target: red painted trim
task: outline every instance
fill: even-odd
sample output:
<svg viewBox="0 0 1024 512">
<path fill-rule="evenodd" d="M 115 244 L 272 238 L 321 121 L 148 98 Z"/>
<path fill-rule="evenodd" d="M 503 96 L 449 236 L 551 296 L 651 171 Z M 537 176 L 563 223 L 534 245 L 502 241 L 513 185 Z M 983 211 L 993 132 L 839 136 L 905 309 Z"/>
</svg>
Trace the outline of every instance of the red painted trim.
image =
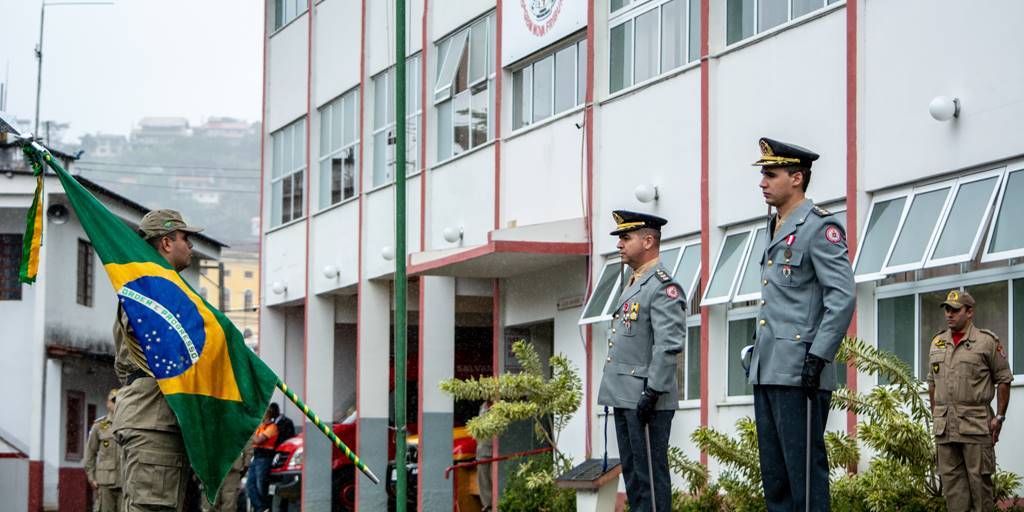
<svg viewBox="0 0 1024 512">
<path fill-rule="evenodd" d="M 312 109 L 312 76 L 313 60 L 314 0 L 307 0 L 307 98 L 305 156 L 306 167 L 303 213 L 305 228 L 305 257 L 303 315 L 303 377 L 304 387 L 303 391 L 308 399 L 309 395 L 309 373 L 308 369 L 310 320 L 309 309 L 311 303 L 309 281 L 309 269 L 311 260 L 310 247 L 310 228 L 312 220 L 311 212 L 312 200 L 310 196 L 312 167 L 311 162 L 311 127 L 313 122 Z M 311 470 L 311 464 L 305 464 L 302 470 L 301 495 L 304 499 L 307 495 L 307 483 L 310 479 L 307 472 Z M 305 444 L 308 440 L 307 435 L 311 429 L 303 428 L 301 435 Z"/>
<path fill-rule="evenodd" d="M 8 453 L 0 453 L 0 459 L 27 459 L 28 457 L 24 453 L 18 452 L 10 452 Z"/>
<path fill-rule="evenodd" d="M 586 151 L 586 181 L 587 185 L 586 196 L 585 225 L 588 249 L 586 267 L 588 288 L 587 295 L 591 294 L 594 259 L 593 226 L 593 104 L 595 93 L 594 77 L 595 71 L 594 51 L 595 31 L 595 2 L 588 2 L 587 25 L 586 37 L 587 43 L 587 78 L 584 117 L 584 131 Z M 592 395 L 593 373 L 593 335 L 592 324 L 588 324 L 585 331 L 586 383 L 584 394 L 586 406 L 585 436 L 585 450 L 586 458 L 591 458 L 593 450 L 592 441 L 593 404 Z"/>
<path fill-rule="evenodd" d="M 28 512 L 41 512 L 43 509 L 43 475 L 44 471 L 43 461 L 37 460 L 29 460 L 29 467 Z"/>
<path fill-rule="evenodd" d="M 83 511 L 88 510 L 89 495 L 85 469 L 80 467 L 60 467 L 58 471 L 58 504 L 59 510 L 79 510 Z"/>
<path fill-rule="evenodd" d="M 423 0 L 423 7 L 421 25 L 421 58 L 420 103 L 421 110 L 420 123 L 420 156 L 419 165 L 422 170 L 420 174 L 420 192 L 421 196 L 420 209 L 420 252 L 426 251 L 425 223 L 427 167 L 426 162 L 428 136 L 427 138 L 428 129 L 427 116 L 428 108 L 426 88 L 428 81 L 427 69 L 428 41 L 427 35 L 428 29 L 428 22 L 429 0 Z"/>
<path fill-rule="evenodd" d="M 500 376 L 500 355 L 503 348 L 503 336 L 500 319 L 500 280 L 494 278 L 492 292 L 492 375 L 496 378 Z M 499 464 L 492 464 L 490 469 L 492 473 L 492 510 L 498 510 L 499 490 Z M 494 437 L 492 444 L 492 454 L 496 455 L 500 454 L 500 437 Z"/>
<path fill-rule="evenodd" d="M 269 34 L 270 2 L 266 2 L 264 12 L 264 28 L 262 70 L 261 115 L 260 158 L 259 204 L 258 231 L 259 235 L 258 246 L 258 260 L 260 264 L 260 271 L 258 275 L 258 287 L 261 304 L 263 301 L 264 293 L 263 250 L 264 233 L 263 229 L 264 209 L 265 169 L 265 140 L 269 134 L 266 122 L 267 116 L 267 77 L 269 45 Z M 259 332 L 263 332 L 261 310 L 257 318 Z M 262 346 L 262 339 L 258 338 L 255 351 L 259 356 Z"/>
<path fill-rule="evenodd" d="M 366 0 L 361 0 L 360 42 L 359 125 L 359 175 L 358 184 L 357 245 L 357 293 L 355 367 L 356 415 L 355 442 L 357 453 L 360 453 L 360 423 L 362 409 L 361 402 L 360 383 L 361 365 L 360 356 L 362 336 L 362 311 L 363 299 L 362 294 L 363 272 L 363 187 L 365 146 L 363 142 L 365 131 L 365 99 L 366 55 Z M 356 485 L 355 494 L 355 510 L 359 510 L 360 485 Z"/>
<path fill-rule="evenodd" d="M 520 253 L 541 254 L 588 255 L 590 250 L 588 243 L 534 242 L 506 241 L 492 241 L 487 244 L 460 252 L 446 257 L 416 265 L 410 265 L 408 271 L 410 276 L 464 262 L 495 253 Z"/>
<path fill-rule="evenodd" d="M 701 265 L 700 278 L 702 286 L 707 286 L 709 278 L 710 259 L 709 236 L 710 231 L 709 160 L 710 155 L 709 136 L 710 131 L 709 108 L 709 39 L 708 35 L 709 25 L 710 0 L 701 0 L 701 25 L 700 102 L 701 106 L 700 123 L 701 138 L 700 191 L 701 253 Z M 700 366 L 701 394 L 700 422 L 701 426 L 708 426 L 709 422 L 709 308 L 703 305 L 700 309 L 701 320 L 700 339 L 701 355 Z M 708 454 L 703 450 L 700 455 L 701 464 L 708 465 Z"/>
<path fill-rule="evenodd" d="M 497 0 L 496 5 L 495 68 L 495 102 L 492 120 L 494 127 L 495 144 L 494 149 L 495 166 L 494 173 L 494 230 L 500 229 L 501 217 L 501 170 L 502 138 L 501 121 L 502 97 L 503 71 L 501 66 L 502 58 L 503 0 Z"/>
<path fill-rule="evenodd" d="M 858 173 L 858 124 L 857 120 L 858 108 L 857 86 L 858 80 L 858 44 L 857 37 L 859 17 L 859 0 L 849 0 L 846 5 L 846 91 L 847 99 L 846 130 L 846 165 L 847 233 L 848 253 L 852 263 L 858 244 L 857 236 L 858 232 Z M 858 378 L 856 367 L 850 363 L 847 368 L 847 387 L 855 393 L 858 388 Z M 857 430 L 857 414 L 853 411 L 847 411 L 847 433 L 856 438 Z M 857 330 L 857 315 L 855 310 L 847 333 L 855 337 Z"/>
</svg>

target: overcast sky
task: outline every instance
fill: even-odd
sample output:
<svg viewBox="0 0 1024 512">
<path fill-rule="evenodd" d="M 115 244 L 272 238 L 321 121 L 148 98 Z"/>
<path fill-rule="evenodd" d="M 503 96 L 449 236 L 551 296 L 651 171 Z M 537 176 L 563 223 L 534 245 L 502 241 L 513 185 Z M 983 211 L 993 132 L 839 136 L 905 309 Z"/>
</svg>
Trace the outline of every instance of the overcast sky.
<svg viewBox="0 0 1024 512">
<path fill-rule="evenodd" d="M 210 116 L 234 116 L 257 122 L 260 116 L 264 1 L 256 0 L 114 0 L 114 5 L 51 5 L 46 8 L 41 106 L 40 119 L 70 122 L 69 141 L 85 133 L 101 132 L 126 134 L 142 116 L 183 116 L 195 125 Z M 0 81 L 9 83 L 7 111 L 18 118 L 33 119 L 37 70 L 33 50 L 38 41 L 41 0 L 0 0 Z M 51 3 L 79 0 L 47 0 Z"/>
</svg>

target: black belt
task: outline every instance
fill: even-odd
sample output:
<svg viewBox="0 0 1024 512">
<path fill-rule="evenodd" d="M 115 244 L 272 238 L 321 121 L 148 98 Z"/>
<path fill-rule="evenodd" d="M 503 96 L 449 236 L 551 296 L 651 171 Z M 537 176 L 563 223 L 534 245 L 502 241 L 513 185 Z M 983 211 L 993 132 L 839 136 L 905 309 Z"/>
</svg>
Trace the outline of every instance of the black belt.
<svg viewBox="0 0 1024 512">
<path fill-rule="evenodd" d="M 140 378 L 152 377 L 144 371 L 139 369 L 128 374 L 126 381 L 125 386 L 129 386 L 136 380 Z"/>
</svg>

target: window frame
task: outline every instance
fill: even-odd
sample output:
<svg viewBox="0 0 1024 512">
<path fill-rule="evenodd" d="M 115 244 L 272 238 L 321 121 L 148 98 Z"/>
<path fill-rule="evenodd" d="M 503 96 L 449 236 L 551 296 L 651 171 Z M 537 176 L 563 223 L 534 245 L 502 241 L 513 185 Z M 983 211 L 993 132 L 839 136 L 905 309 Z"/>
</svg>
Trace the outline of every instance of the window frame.
<svg viewBox="0 0 1024 512">
<path fill-rule="evenodd" d="M 92 307 L 94 303 L 95 277 L 95 266 L 94 261 L 95 255 L 95 251 L 92 245 L 89 241 L 78 238 L 77 243 L 76 289 L 76 303 L 85 307 Z"/>
<path fill-rule="evenodd" d="M 897 228 L 884 258 L 880 272 L 885 275 L 917 270 L 922 267 L 935 241 L 937 234 L 940 220 L 951 203 L 953 191 L 956 185 L 957 179 L 951 179 L 913 187 L 909 192 L 900 217 L 897 224 Z M 891 259 L 906 225 L 907 219 L 913 207 L 915 199 L 919 196 L 943 189 L 948 189 L 932 228 L 920 257 L 917 261 L 895 265 L 890 264 Z"/>
<path fill-rule="evenodd" d="M 584 303 L 581 312 L 581 317 L 578 322 L 578 325 L 584 325 L 597 323 L 610 320 L 612 319 L 612 314 L 609 310 L 610 305 L 618 295 L 617 293 L 623 281 L 624 266 L 619 257 L 610 257 L 603 263 L 601 271 L 592 283 L 593 284 L 590 295 Z M 612 265 L 619 267 L 619 278 L 614 281 L 610 292 L 599 312 L 599 316 L 584 316 L 589 308 L 596 292 L 597 286 L 606 271 L 616 268 Z"/>
<path fill-rule="evenodd" d="M 975 173 L 958 178 L 954 187 L 951 191 L 946 205 L 938 222 L 937 227 L 927 251 L 923 268 L 929 268 L 939 266 L 966 262 L 973 259 L 982 243 L 986 238 L 986 226 L 990 220 L 994 220 L 994 211 L 993 204 L 1000 194 L 1006 173 L 1006 166 Z M 936 259 L 933 255 L 938 246 L 938 241 L 949 220 L 953 205 L 962 186 L 971 183 L 988 179 L 996 177 L 996 182 L 985 204 L 985 210 L 979 224 L 975 229 L 975 234 L 969 250 L 966 254 L 945 257 Z"/>
<path fill-rule="evenodd" d="M 810 16 L 840 1 L 841 0 L 821 0 L 821 6 L 817 7 L 795 17 L 794 18 L 793 4 L 794 0 L 787 0 L 786 13 L 786 19 L 779 23 L 762 29 L 759 25 L 759 9 L 762 0 L 752 0 L 752 5 L 751 12 L 753 32 L 750 35 L 742 36 L 738 39 L 731 41 L 729 39 L 729 27 L 730 15 L 729 2 L 725 2 L 725 10 L 723 33 L 725 39 L 726 47 L 734 45 L 740 44 L 758 35 L 787 24 L 795 20 Z"/>
<path fill-rule="evenodd" d="M 672 268 L 672 275 L 674 280 L 683 287 L 686 295 L 688 309 L 690 304 L 694 300 L 697 284 L 699 282 L 702 262 L 699 258 L 693 275 L 689 283 L 680 282 L 678 274 L 682 259 L 688 249 L 695 246 L 699 247 L 701 243 L 700 237 L 684 240 L 679 247 L 680 251 L 675 264 Z"/>
<path fill-rule="evenodd" d="M 729 356 L 729 339 L 732 321 L 753 320 L 755 332 L 758 327 L 756 319 L 759 313 L 759 306 L 747 306 L 730 310 L 726 316 L 725 329 L 725 349 L 726 357 L 724 358 L 726 367 L 725 372 L 723 395 L 727 403 L 739 401 L 749 400 L 754 394 L 744 394 L 734 395 L 729 393 L 729 374 L 731 366 L 730 361 L 734 361 L 738 359 L 736 354 Z M 742 363 L 740 363 L 740 369 L 742 369 Z M 753 345 L 752 341 L 749 345 Z"/>
<path fill-rule="evenodd" d="M 710 268 L 709 278 L 702 295 L 701 306 L 707 306 L 729 303 L 733 297 L 747 261 L 757 229 L 755 225 L 747 224 L 740 227 L 735 227 L 726 231 L 720 242 L 714 265 Z M 738 266 L 733 275 L 730 285 L 726 294 L 713 297 L 708 296 L 711 286 L 714 281 L 720 266 L 726 242 L 730 236 L 736 236 L 744 233 L 748 235 L 742 249 L 743 253 Z"/>
<path fill-rule="evenodd" d="M 433 118 L 437 144 L 449 140 L 440 134 L 442 117 L 447 116 L 451 147 L 442 154 L 439 146 L 435 146 L 434 164 L 445 162 L 484 146 L 494 140 L 495 101 L 497 70 L 495 49 L 497 44 L 496 11 L 492 10 L 472 20 L 433 44 L 437 55 L 444 51 L 444 57 L 437 56 L 438 65 L 436 70 L 432 105 L 435 110 Z M 486 31 L 484 55 L 485 72 L 482 77 L 474 79 L 468 75 L 472 64 L 472 29 L 483 20 Z M 474 108 L 473 97 L 477 94 L 487 94 L 487 125 L 484 140 L 474 144 L 472 115 Z M 463 101 L 468 105 L 469 117 L 467 128 L 468 145 L 466 149 L 456 152 L 456 101 Z M 464 57 L 466 62 L 466 90 L 454 92 L 459 74 L 460 64 Z M 450 49 L 451 43 L 456 40 L 464 40 L 464 50 L 456 56 L 454 67 L 448 67 L 452 55 Z M 442 71 L 450 70 L 450 78 L 441 81 Z"/>
<path fill-rule="evenodd" d="M 580 89 L 581 79 L 585 83 L 586 77 L 585 73 L 581 76 L 580 70 L 585 68 L 585 64 L 581 69 L 580 56 L 580 48 L 586 46 L 587 42 L 585 31 L 575 35 L 557 45 L 550 47 L 540 54 L 527 61 L 510 68 L 512 97 L 511 102 L 511 116 L 513 133 L 525 130 L 542 122 L 579 107 L 585 102 L 586 88 Z M 573 59 L 573 95 L 575 99 L 573 105 L 560 111 L 556 107 L 556 99 L 558 88 L 558 81 L 557 54 L 569 48 L 575 48 Z M 538 119 L 534 116 L 534 86 L 536 73 L 533 66 L 552 57 L 551 96 L 551 113 Z M 515 75 L 523 72 L 521 99 L 519 104 L 516 100 L 516 86 Z M 530 113 L 529 121 L 523 119 L 525 111 Z M 519 112 L 520 126 L 516 126 L 517 116 L 515 112 Z M 527 75 L 526 69 L 531 70 Z M 529 93 L 527 102 L 527 89 Z"/>
<path fill-rule="evenodd" d="M 1024 247 L 1001 251 L 994 252 L 990 251 L 991 239 L 994 234 L 999 213 L 1006 195 L 1006 189 L 1010 181 L 1011 175 L 1018 172 L 1024 173 L 1024 160 L 1020 160 L 1010 163 L 1004 167 L 1001 181 L 998 187 L 998 195 L 995 203 L 991 209 L 987 233 L 981 242 L 987 242 L 981 257 L 981 262 L 985 263 L 999 261 L 1016 258 L 1024 257 Z"/>
<path fill-rule="evenodd" d="M 282 183 L 281 205 L 277 205 L 280 218 L 274 218 L 274 205 L 272 204 L 270 209 L 271 217 L 270 221 L 271 228 L 276 228 L 290 223 L 305 218 L 308 211 L 306 207 L 308 200 L 309 192 L 306 188 L 305 176 L 300 180 L 303 188 L 301 212 L 298 216 L 294 216 L 294 200 L 295 193 L 294 178 L 296 174 L 308 172 L 308 162 L 305 154 L 301 159 L 302 165 L 298 167 L 285 167 L 282 156 L 280 174 L 275 176 L 274 168 L 278 163 L 276 136 L 286 137 L 285 132 L 292 129 L 292 133 L 301 133 L 303 138 L 303 148 L 307 148 L 309 143 L 307 139 L 308 131 L 307 124 L 308 120 L 306 114 L 294 120 L 271 133 L 271 154 L 270 193 L 272 203 L 274 199 L 274 187 L 276 183 Z M 285 198 L 283 186 L 285 179 L 292 181 L 291 198 L 288 203 L 292 211 L 288 220 L 284 220 L 285 212 L 283 207 Z M 292 143 L 292 152 L 295 147 L 293 138 L 288 140 Z M 294 161 L 294 152 L 288 154 L 292 155 Z"/>
<path fill-rule="evenodd" d="M 765 251 L 771 243 L 771 241 L 768 236 L 768 227 L 765 225 L 752 229 L 753 236 L 747 249 L 747 253 L 738 271 L 737 279 L 734 285 L 735 288 L 732 293 L 731 303 L 742 302 L 759 300 L 762 295 L 760 288 L 755 292 L 744 294 L 739 293 L 744 279 L 748 270 L 749 261 L 756 256 L 752 251 L 757 243 L 757 234 L 763 230 L 765 239 Z"/>
<path fill-rule="evenodd" d="M 273 32 L 275 33 L 288 25 L 293 21 L 307 12 L 309 7 L 307 1 L 297 0 L 275 0 L 273 9 L 274 15 L 273 21 L 274 25 Z M 296 10 L 291 17 L 286 17 L 287 13 L 285 6 L 286 3 L 292 3 Z"/>
<path fill-rule="evenodd" d="M 335 125 L 334 120 L 334 113 L 337 108 L 341 113 L 342 136 L 340 146 L 334 150 L 330 147 L 334 132 L 328 132 L 326 136 L 328 145 L 326 154 L 323 147 L 318 147 L 317 165 L 318 182 L 319 186 L 317 203 L 319 212 L 353 199 L 360 195 L 362 179 L 359 168 L 361 140 L 361 131 L 359 127 L 359 119 L 360 87 L 356 86 L 335 97 L 317 109 L 321 142 L 325 137 L 323 133 L 325 124 L 324 119 L 325 112 L 329 112 L 326 124 L 332 131 Z M 344 176 L 344 169 L 342 169 L 340 198 L 336 203 L 333 199 L 333 190 L 328 190 L 328 199 L 327 204 L 323 204 L 323 163 L 347 152 L 347 156 L 341 158 L 343 163 L 348 159 L 353 159 L 353 192 L 351 196 L 345 197 Z M 345 121 L 347 117 L 344 106 L 348 103 L 350 98 L 355 111 L 353 115 L 355 120 L 355 137 L 351 142 L 345 143 Z M 333 166 L 331 170 L 332 175 L 329 183 L 333 184 Z"/>
<path fill-rule="evenodd" d="M 693 27 L 691 17 L 691 3 L 701 0 L 630 0 L 618 9 L 612 11 L 609 3 L 608 32 L 608 41 L 611 45 L 611 30 L 627 24 L 633 24 L 629 31 L 630 40 L 629 45 L 629 83 L 616 90 L 612 90 L 612 80 L 608 80 L 608 94 L 612 95 L 639 85 L 654 81 L 663 76 L 700 60 L 699 51 L 696 58 L 691 59 L 691 29 L 695 28 L 700 31 L 700 26 Z M 655 57 L 657 72 L 639 82 L 636 78 L 636 49 L 637 37 L 635 25 L 635 19 L 653 10 L 658 10 L 657 33 L 655 37 L 657 46 L 657 53 Z M 664 42 L 664 19 L 662 7 L 672 1 L 678 1 L 682 3 L 683 16 L 682 20 L 684 32 L 682 35 L 681 62 L 678 66 L 663 70 Z M 612 69 L 612 52 L 609 45 L 608 60 L 609 70 Z"/>
<path fill-rule="evenodd" d="M 0 285 L 6 285 L 0 288 L 0 301 L 22 301 L 24 286 L 19 280 L 20 268 L 20 261 L 24 240 L 23 233 L 0 233 L 0 238 L 4 241 L 0 245 L 0 249 L 7 249 L 7 251 L 0 251 L 0 263 L 4 264 L 0 269 Z M 5 277 L 11 278 L 9 283 Z"/>
<path fill-rule="evenodd" d="M 384 121 L 380 127 L 376 127 L 376 113 L 374 109 L 371 125 L 371 141 L 373 160 L 370 169 L 370 190 L 389 185 L 394 182 L 396 176 L 393 169 L 397 164 L 397 143 L 391 143 L 392 137 L 385 137 L 383 182 L 376 183 L 374 179 L 377 169 L 376 148 L 377 136 L 382 133 L 394 134 L 397 123 L 394 112 L 389 111 L 394 107 L 392 88 L 397 78 L 395 63 L 390 65 L 370 78 L 374 88 L 374 103 L 378 102 L 377 96 L 379 92 L 378 87 L 382 82 L 385 87 L 384 108 Z M 422 51 L 406 57 L 406 74 L 407 82 L 411 79 L 416 82 L 410 94 L 407 83 L 406 120 L 407 144 L 405 150 L 409 153 L 408 134 L 412 133 L 417 141 L 413 154 L 417 156 L 411 169 L 406 170 L 406 176 L 412 176 L 424 168 L 419 160 L 421 139 L 422 106 L 420 100 L 421 79 L 418 73 Z M 409 98 L 414 99 L 416 109 L 410 113 L 408 109 Z M 390 179 L 388 175 L 388 168 L 392 168 Z M 407 168 L 409 164 L 407 155 Z"/>
<path fill-rule="evenodd" d="M 701 400 L 699 391 L 696 398 L 687 398 L 689 394 L 689 361 L 691 352 L 686 345 L 684 346 L 680 363 L 682 370 L 682 379 L 677 384 L 679 395 L 677 409 L 698 406 Z M 697 314 L 695 315 L 687 315 L 686 320 L 686 344 L 690 342 L 689 331 L 693 327 L 703 332 L 703 326 L 701 322 L 701 315 Z M 698 377 L 700 377 L 700 363 L 698 360 Z M 699 347 L 700 342 L 698 338 L 697 342 Z"/>
</svg>

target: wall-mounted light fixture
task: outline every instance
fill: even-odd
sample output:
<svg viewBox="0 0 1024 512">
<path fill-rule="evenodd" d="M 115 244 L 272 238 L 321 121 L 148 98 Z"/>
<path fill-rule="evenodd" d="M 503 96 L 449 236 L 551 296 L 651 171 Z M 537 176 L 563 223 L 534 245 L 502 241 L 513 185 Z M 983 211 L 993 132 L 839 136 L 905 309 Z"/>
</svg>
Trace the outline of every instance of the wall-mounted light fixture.
<svg viewBox="0 0 1024 512">
<path fill-rule="evenodd" d="M 334 265 L 328 265 L 323 268 L 323 275 L 328 279 L 332 279 L 336 278 L 340 275 L 340 271 L 338 267 Z"/>
<path fill-rule="evenodd" d="M 280 295 L 284 294 L 287 290 L 287 285 L 279 281 L 274 281 L 271 286 L 271 291 L 275 294 Z"/>
<path fill-rule="evenodd" d="M 389 245 L 382 247 L 381 251 L 381 255 L 385 260 L 392 261 L 395 257 L 395 252 L 394 247 Z"/>
<path fill-rule="evenodd" d="M 932 100 L 929 106 L 929 113 L 935 120 L 945 122 L 959 117 L 961 106 L 960 101 L 958 97 L 939 96 Z"/>
<path fill-rule="evenodd" d="M 463 238 L 464 232 L 462 227 L 452 227 L 451 226 L 443 228 L 443 237 L 447 242 L 452 243 L 460 242 Z"/>
<path fill-rule="evenodd" d="M 657 186 L 646 184 L 639 184 L 634 190 L 634 194 L 637 200 L 643 203 L 649 203 L 659 199 L 659 192 Z"/>
</svg>

